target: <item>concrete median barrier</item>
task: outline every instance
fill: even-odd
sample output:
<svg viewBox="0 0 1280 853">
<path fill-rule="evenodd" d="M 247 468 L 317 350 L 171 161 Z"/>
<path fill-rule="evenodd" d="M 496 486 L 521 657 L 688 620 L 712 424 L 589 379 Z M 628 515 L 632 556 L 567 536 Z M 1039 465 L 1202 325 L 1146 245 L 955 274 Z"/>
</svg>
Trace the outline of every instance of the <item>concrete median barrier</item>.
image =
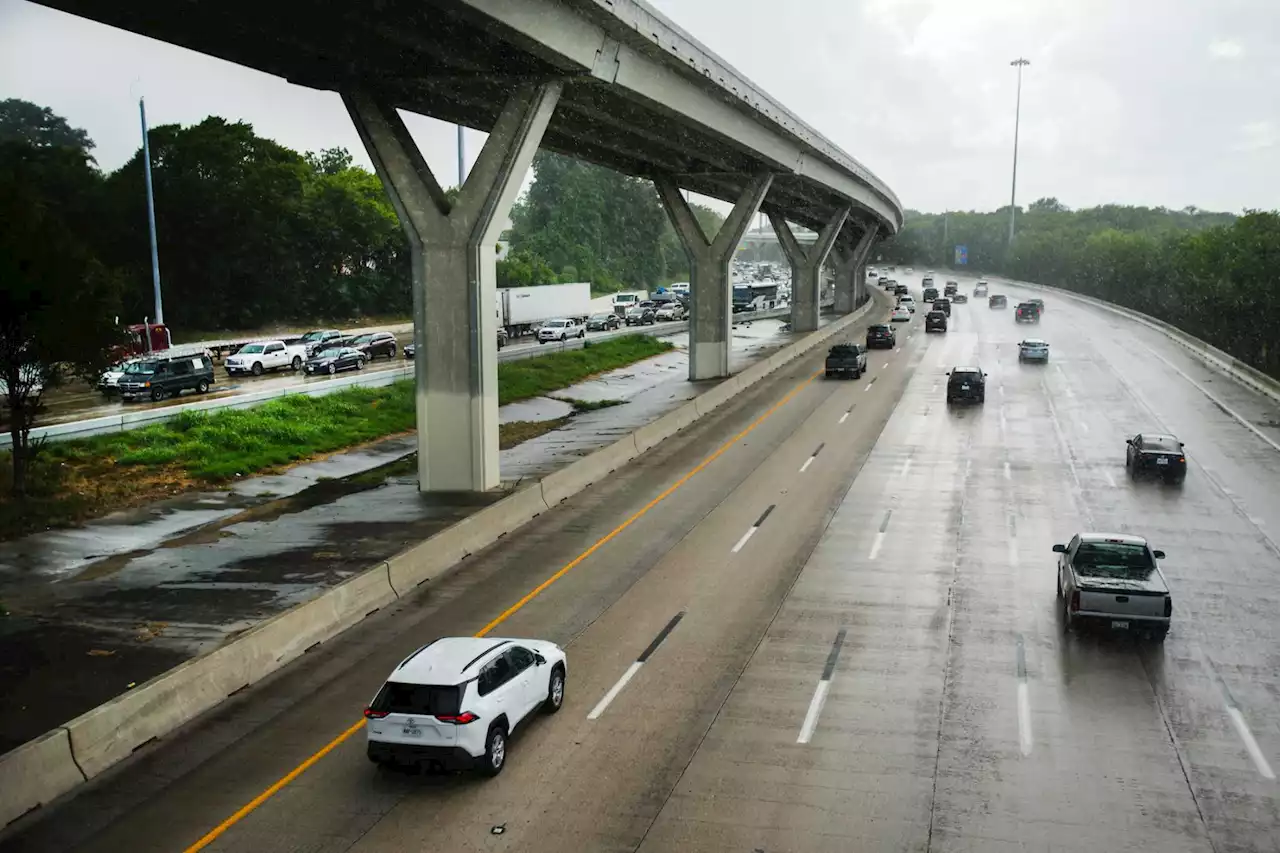
<svg viewBox="0 0 1280 853">
<path fill-rule="evenodd" d="M 59 727 L 0 756 L 0 827 L 5 826 L 30 811 L 48 803 L 85 781 L 85 777 L 73 760 L 67 729 Z"/>
<path fill-rule="evenodd" d="M 640 454 L 633 434 L 627 436 L 543 478 L 541 484 L 543 499 L 548 507 L 554 507 L 564 500 L 580 492 L 592 484 L 602 480 Z"/>
<path fill-rule="evenodd" d="M 637 430 L 634 434 L 634 442 L 638 453 L 643 453 L 695 422 L 699 417 L 695 401 L 691 401 Z"/>
</svg>

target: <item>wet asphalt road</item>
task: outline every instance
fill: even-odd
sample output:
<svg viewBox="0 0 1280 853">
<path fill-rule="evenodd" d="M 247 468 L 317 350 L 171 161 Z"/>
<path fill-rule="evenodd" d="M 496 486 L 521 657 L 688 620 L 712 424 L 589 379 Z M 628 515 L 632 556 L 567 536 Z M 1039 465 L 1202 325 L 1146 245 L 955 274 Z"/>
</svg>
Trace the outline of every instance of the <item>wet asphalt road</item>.
<svg viewBox="0 0 1280 853">
<path fill-rule="evenodd" d="M 1047 294 L 1048 310 L 1037 328 L 978 302 L 956 307 L 950 332 L 926 337 L 918 314 L 895 352 L 872 352 L 870 376 L 858 382 L 808 380 L 821 361 L 810 358 L 481 554 L 448 581 L 395 605 L 133 760 L 106 783 L 22 826 L 0 843 L 0 850 L 183 850 L 347 728 L 385 673 L 407 652 L 436 635 L 473 633 L 723 446 L 723 453 L 498 627 L 499 636 L 535 635 L 568 645 L 570 678 L 565 709 L 514 738 L 506 771 L 495 781 L 379 773 L 364 759 L 361 733 L 340 744 L 283 790 L 235 822 L 205 849 L 222 851 L 561 850 L 1270 851 L 1280 846 L 1280 812 L 1272 764 L 1280 759 L 1278 688 L 1280 555 L 1269 533 L 1280 525 L 1277 407 L 1189 360 L 1173 343 L 1098 311 Z M 1163 647 L 1100 634 L 1064 634 L 1056 610 L 1052 545 L 1085 528 L 1141 533 L 1170 555 L 1163 567 L 1175 596 L 1174 627 Z M 1151 428 L 1176 432 L 1187 444 L 1191 472 L 1182 488 L 1129 482 L 1123 466 L 1123 436 Z M 942 397 L 948 367 L 976 361 L 990 373 L 986 405 L 949 410 Z M 586 716 L 675 613 L 684 619 L 596 720 Z M 1051 341 L 1049 365 L 1018 365 L 1015 343 L 1030 335 Z"/>
</svg>

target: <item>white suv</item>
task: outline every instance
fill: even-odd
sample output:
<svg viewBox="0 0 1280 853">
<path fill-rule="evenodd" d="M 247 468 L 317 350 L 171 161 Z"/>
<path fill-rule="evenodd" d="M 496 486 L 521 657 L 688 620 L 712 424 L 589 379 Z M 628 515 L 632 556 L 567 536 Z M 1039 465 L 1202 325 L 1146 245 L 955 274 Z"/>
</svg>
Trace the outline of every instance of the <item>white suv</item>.
<svg viewBox="0 0 1280 853">
<path fill-rule="evenodd" d="M 397 666 L 364 713 L 367 720 L 367 755 L 376 764 L 407 764 L 432 766 L 442 769 L 479 769 L 489 776 L 498 775 L 505 763 L 508 736 L 540 707 L 553 714 L 563 706 L 566 674 L 566 655 L 556 644 L 541 640 L 453 637 L 439 639 L 415 651 Z"/>
</svg>

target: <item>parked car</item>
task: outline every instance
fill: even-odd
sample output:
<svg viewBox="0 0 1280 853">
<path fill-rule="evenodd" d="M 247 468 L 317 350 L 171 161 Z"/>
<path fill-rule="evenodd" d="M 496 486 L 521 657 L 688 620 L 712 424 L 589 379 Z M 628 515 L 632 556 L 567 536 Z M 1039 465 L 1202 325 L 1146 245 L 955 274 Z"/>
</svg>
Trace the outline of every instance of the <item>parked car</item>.
<svg viewBox="0 0 1280 853">
<path fill-rule="evenodd" d="M 1083 624 L 1093 623 L 1112 631 L 1139 632 L 1162 642 L 1168 633 L 1172 615 L 1172 603 L 1169 587 L 1156 562 L 1165 558 L 1164 552 L 1151 549 L 1146 539 L 1138 536 L 1108 533 L 1078 533 L 1067 544 L 1054 544 L 1053 551 L 1059 554 L 1057 588 L 1059 598 L 1063 601 L 1063 622 L 1065 630 L 1070 631 Z"/>
<path fill-rule="evenodd" d="M 1027 339 L 1019 342 L 1019 362 L 1031 362 L 1029 361 L 1046 362 L 1049 360 L 1049 344 L 1043 340 L 1037 339 Z"/>
<path fill-rule="evenodd" d="M 538 329 L 537 340 L 540 345 L 550 341 L 558 341 L 563 342 L 570 338 L 585 338 L 586 330 L 584 326 L 580 325 L 573 319 L 555 319 L 546 322 Z"/>
<path fill-rule="evenodd" d="M 1021 323 L 1024 322 L 1039 323 L 1040 319 L 1040 311 L 1038 306 L 1030 302 L 1024 302 L 1017 305 L 1015 309 L 1015 322 Z"/>
<path fill-rule="evenodd" d="M 825 361 L 825 374 L 826 378 L 839 377 L 860 378 L 867 369 L 867 354 L 865 349 L 854 343 L 841 343 L 830 348 Z"/>
<path fill-rule="evenodd" d="M 975 402 L 980 404 L 985 401 L 985 379 L 987 374 L 978 367 L 971 366 L 967 367 L 956 367 L 948 373 L 948 381 L 946 393 L 946 402 L 950 404 L 960 401 Z"/>
<path fill-rule="evenodd" d="M 652 308 L 638 305 L 627 310 L 625 321 L 625 326 L 642 325 L 653 325 L 656 321 L 656 316 L 655 312 Z"/>
<path fill-rule="evenodd" d="M 656 320 L 663 321 L 672 321 L 683 320 L 686 316 L 684 306 L 678 302 L 668 302 L 658 309 L 655 313 Z"/>
<path fill-rule="evenodd" d="M 299 342 L 307 348 L 307 354 L 310 358 L 323 349 L 333 348 L 340 339 L 345 337 L 342 331 L 335 329 L 327 330 L 314 330 L 303 334 Z"/>
<path fill-rule="evenodd" d="M 304 369 L 307 374 L 317 374 L 326 373 L 331 375 L 344 370 L 351 369 L 360 370 L 364 367 L 368 357 L 364 351 L 353 347 L 338 347 L 323 349 L 305 363 Z"/>
<path fill-rule="evenodd" d="M 1173 483 L 1181 483 L 1185 480 L 1187 472 L 1187 464 L 1183 443 L 1173 435 L 1149 433 L 1131 436 L 1126 439 L 1126 468 L 1132 478 L 1147 475 L 1156 476 Z"/>
<path fill-rule="evenodd" d="M 248 374 L 259 376 L 265 372 L 283 369 L 300 370 L 307 355 L 305 344 L 289 345 L 277 340 L 246 344 L 224 361 L 224 367 L 229 375 Z"/>
<path fill-rule="evenodd" d="M 105 398 L 110 399 L 120 395 L 118 384 L 125 374 L 125 368 L 130 364 L 140 361 L 143 357 L 134 357 L 125 360 L 109 368 L 100 375 L 95 387 Z"/>
<path fill-rule="evenodd" d="M 944 333 L 947 331 L 948 323 L 947 315 L 941 310 L 932 310 L 926 315 L 925 326 L 925 332 L 939 332 Z"/>
<path fill-rule="evenodd" d="M 994 309 L 1003 309 L 1007 307 L 1007 300 L 1005 296 L 996 294 L 998 295 L 991 295 L 988 299 L 989 308 Z"/>
<path fill-rule="evenodd" d="M 621 320 L 616 313 L 599 313 L 590 316 L 586 322 L 586 331 L 610 331 L 618 329 L 621 324 Z"/>
<path fill-rule="evenodd" d="M 376 332 L 358 335 L 346 346 L 362 351 L 370 361 L 380 355 L 390 358 L 394 358 L 397 351 L 397 344 L 395 336 L 388 332 Z"/>
<path fill-rule="evenodd" d="M 896 335 L 891 325 L 877 324 L 868 327 L 866 335 L 866 349 L 881 348 L 893 349 L 896 345 Z"/>
<path fill-rule="evenodd" d="M 538 709 L 553 714 L 561 709 L 565 697 L 567 662 L 563 648 L 544 640 L 449 637 L 435 640 L 406 657 L 392 672 L 365 710 L 368 758 L 378 765 L 409 765 L 461 770 L 474 769 L 496 777 L 506 765 L 508 738 L 513 731 L 526 725 Z"/>
<path fill-rule="evenodd" d="M 187 390 L 200 394 L 206 393 L 214 383 L 214 372 L 211 358 L 202 353 L 178 355 L 156 355 L 133 360 L 126 365 L 122 376 L 117 383 L 118 394 L 126 401 L 146 398 L 157 401 L 176 396 Z"/>
</svg>

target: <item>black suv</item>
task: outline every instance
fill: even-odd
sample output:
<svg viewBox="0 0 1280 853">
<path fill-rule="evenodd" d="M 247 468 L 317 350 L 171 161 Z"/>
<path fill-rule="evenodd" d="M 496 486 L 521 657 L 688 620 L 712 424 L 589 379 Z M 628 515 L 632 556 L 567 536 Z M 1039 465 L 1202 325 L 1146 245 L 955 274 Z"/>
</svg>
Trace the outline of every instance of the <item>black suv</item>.
<svg viewBox="0 0 1280 853">
<path fill-rule="evenodd" d="M 994 309 L 1002 309 L 1007 307 L 1007 300 L 1005 296 L 996 294 L 998 295 L 990 295 L 988 299 L 989 308 Z"/>
<path fill-rule="evenodd" d="M 360 350 L 371 360 L 379 355 L 383 355 L 393 359 L 396 355 L 397 347 L 396 337 L 388 332 L 376 332 L 372 333 L 362 334 L 341 345 Z"/>
<path fill-rule="evenodd" d="M 121 398 L 127 400 L 146 398 L 156 401 L 179 395 L 183 390 L 192 390 L 199 394 L 206 393 L 214 382 L 214 375 L 212 362 L 208 355 L 201 353 L 189 353 L 182 355 L 167 355 L 162 353 L 127 363 L 117 385 Z"/>
<path fill-rule="evenodd" d="M 1027 322 L 1038 323 L 1040 320 L 1040 307 L 1032 302 L 1024 302 L 1016 306 L 1015 313 L 1015 322 Z"/>
<path fill-rule="evenodd" d="M 932 310 L 926 315 L 925 326 L 925 333 L 936 331 L 946 333 L 948 323 L 946 314 L 940 310 Z"/>
<path fill-rule="evenodd" d="M 948 380 L 946 402 L 950 404 L 959 401 L 975 402 L 980 404 L 985 401 L 985 380 L 986 374 L 978 367 L 957 367 L 948 372 Z"/>
<path fill-rule="evenodd" d="M 931 286 L 925 288 L 922 295 L 923 302 L 930 303 L 935 301 L 939 295 L 936 287 Z"/>
<path fill-rule="evenodd" d="M 893 349 L 896 345 L 896 336 L 891 326 L 883 324 L 877 324 L 869 327 L 866 336 L 866 349 L 882 348 Z"/>
<path fill-rule="evenodd" d="M 948 318 L 951 316 L 951 299 L 944 297 L 933 300 L 932 308 L 935 310 L 941 311 L 946 314 Z"/>
</svg>

